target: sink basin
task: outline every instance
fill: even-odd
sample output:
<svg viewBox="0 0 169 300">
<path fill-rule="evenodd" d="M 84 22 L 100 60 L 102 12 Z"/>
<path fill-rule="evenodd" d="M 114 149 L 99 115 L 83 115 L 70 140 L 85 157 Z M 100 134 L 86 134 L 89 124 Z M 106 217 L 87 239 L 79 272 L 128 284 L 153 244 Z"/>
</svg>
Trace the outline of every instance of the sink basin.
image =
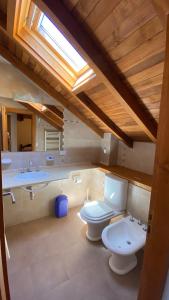
<svg viewBox="0 0 169 300">
<path fill-rule="evenodd" d="M 31 171 L 33 172 L 28 172 L 20 173 L 15 176 L 15 179 L 20 180 L 41 180 L 39 181 L 43 180 L 48 177 L 48 173 L 43 171 Z"/>
</svg>

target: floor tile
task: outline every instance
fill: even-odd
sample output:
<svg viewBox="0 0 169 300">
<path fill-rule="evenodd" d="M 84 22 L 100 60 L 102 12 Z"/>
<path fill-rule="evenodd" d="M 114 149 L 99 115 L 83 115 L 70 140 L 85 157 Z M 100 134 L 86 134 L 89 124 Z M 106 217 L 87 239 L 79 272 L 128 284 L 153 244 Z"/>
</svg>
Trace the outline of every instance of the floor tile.
<svg viewBox="0 0 169 300">
<path fill-rule="evenodd" d="M 81 221 L 77 215 L 79 208 L 75 208 L 70 210 L 69 214 L 66 218 L 58 219 L 54 217 L 48 217 L 23 224 L 17 225 L 6 229 L 6 232 L 11 258 L 8 262 L 8 270 L 12 300 L 71 300 L 136 300 L 139 283 L 143 252 L 138 252 L 138 264 L 136 268 L 125 276 L 119 276 L 113 273 L 109 268 L 108 261 L 110 254 L 101 242 L 91 243 L 86 238 L 86 232 L 87 226 Z"/>
<path fill-rule="evenodd" d="M 34 287 L 34 283 L 31 276 L 31 271 L 29 267 L 27 267 L 22 270 L 22 271 L 14 273 L 11 275 L 9 275 L 9 282 L 10 288 L 11 300 L 36 300 L 36 297 Z"/>
<path fill-rule="evenodd" d="M 64 267 L 64 264 L 58 255 L 54 255 L 56 256 L 49 257 L 34 264 L 30 267 L 31 271 L 31 276 L 35 285 L 35 291 L 36 295 L 43 295 L 47 293 L 61 283 L 69 279 Z"/>
</svg>

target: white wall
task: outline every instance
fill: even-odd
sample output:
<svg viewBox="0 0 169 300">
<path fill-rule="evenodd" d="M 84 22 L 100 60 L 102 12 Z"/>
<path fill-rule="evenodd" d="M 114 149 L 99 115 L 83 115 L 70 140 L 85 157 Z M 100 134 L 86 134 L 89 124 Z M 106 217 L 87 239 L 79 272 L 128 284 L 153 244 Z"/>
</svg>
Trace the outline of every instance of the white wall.
<svg viewBox="0 0 169 300">
<path fill-rule="evenodd" d="M 150 202 L 151 193 L 150 192 L 132 184 L 129 184 L 128 191 L 128 192 L 127 211 L 133 216 L 144 223 L 147 223 L 148 221 L 148 217 Z"/>
<path fill-rule="evenodd" d="M 113 137 L 111 133 L 106 133 L 105 132 L 104 137 L 101 141 L 101 153 L 100 162 L 106 165 L 113 165 L 117 163 L 118 147 L 118 140 L 114 137 Z"/>
<path fill-rule="evenodd" d="M 149 174 L 153 174 L 154 163 L 155 153 L 155 144 L 146 142 L 134 142 L 133 148 L 130 148 L 123 143 L 119 142 L 117 163 L 120 165 Z"/>
<path fill-rule="evenodd" d="M 25 99 L 34 99 L 35 101 L 36 102 L 47 103 L 51 101 L 53 102 L 53 98 L 48 95 L 22 73 L 14 67 L 9 63 L 3 63 L 0 61 L 0 96 L 2 98 L 14 99 L 15 98 L 21 98 L 25 95 Z M 54 101 L 57 103 L 55 99 Z"/>
<path fill-rule="evenodd" d="M 64 146 L 65 156 L 61 158 L 67 163 L 78 162 L 99 162 L 101 153 L 101 143 L 102 139 L 83 123 L 71 113 L 65 109 L 64 112 L 64 133 L 63 131 L 64 138 L 63 142 Z M 37 140 L 37 148 L 36 146 L 37 151 L 44 151 L 44 129 L 55 129 L 50 125 L 41 119 L 39 123 L 39 118 L 37 118 L 37 132 L 36 136 Z"/>
<path fill-rule="evenodd" d="M 99 162 L 100 160 L 101 148 L 101 138 L 97 135 L 89 128 L 77 118 L 72 114 L 66 110 L 64 112 L 64 148 L 66 153 L 64 158 L 66 163 L 67 162 L 81 162 L 79 161 L 88 162 L 88 161 L 95 162 Z"/>
<path fill-rule="evenodd" d="M 17 115 L 13 113 L 12 115 L 11 113 L 11 151 L 17 151 L 17 125 L 16 127 L 17 121 Z"/>
<path fill-rule="evenodd" d="M 57 129 L 49 124 L 49 123 L 42 119 L 38 117 L 36 119 L 36 146 L 35 150 L 38 151 L 45 151 L 45 130 L 57 130 Z"/>
<path fill-rule="evenodd" d="M 40 192 L 36 195 L 34 200 L 30 200 L 29 194 L 21 189 L 14 189 L 13 191 L 15 195 L 16 200 L 16 204 L 12 204 L 10 197 L 4 197 L 5 226 L 12 226 L 21 223 L 44 217 L 49 215 L 53 215 L 54 211 L 54 201 L 55 197 L 61 193 L 63 193 L 67 195 L 69 199 L 69 207 L 72 207 L 82 205 L 86 199 L 87 188 L 89 192 L 89 200 L 102 200 L 104 197 L 104 187 L 105 173 L 99 170 L 95 169 L 89 169 L 87 170 L 75 171 L 70 174 L 69 179 L 50 183 L 48 187 L 44 190 Z M 148 214 L 150 199 L 150 192 L 136 186 L 130 184 L 128 190 L 127 211 L 133 215 L 136 218 L 143 221 L 145 223 L 147 223 Z M 79 176 L 82 180 L 80 184 L 75 184 L 71 178 L 75 175 Z"/>
<path fill-rule="evenodd" d="M 140 171 L 149 174 L 153 174 L 154 165 L 155 149 L 155 144 L 146 142 L 134 142 L 133 148 L 130 148 L 123 143 L 119 141 L 118 149 L 118 153 L 117 164 L 131 169 Z M 139 187 L 131 184 L 129 184 L 128 193 L 128 197 L 127 208 L 128 212 L 138 219 L 139 219 L 145 223 L 147 223 L 150 203 L 151 192 L 150 192 Z"/>
<path fill-rule="evenodd" d="M 96 162 L 100 160 L 101 148 L 101 138 L 97 135 L 88 127 L 73 115 L 66 110 L 64 112 L 65 125 L 64 123 L 64 141 L 66 154 L 64 158 L 65 162 L 74 162 L 89 161 Z M 24 107 L 10 99 L 26 97 L 24 99 L 32 99 L 36 102 L 58 105 L 57 101 L 48 95 L 39 88 L 30 80 L 19 71 L 10 64 L 0 62 L 0 74 L 1 78 L 0 85 L 0 103 L 10 106 L 18 107 L 19 109 Z M 43 140 L 42 135 L 44 135 L 44 127 L 51 128 L 47 123 L 41 121 L 42 126 L 39 126 L 38 139 L 38 143 L 39 145 L 37 149 L 41 151 L 44 150 Z"/>
</svg>

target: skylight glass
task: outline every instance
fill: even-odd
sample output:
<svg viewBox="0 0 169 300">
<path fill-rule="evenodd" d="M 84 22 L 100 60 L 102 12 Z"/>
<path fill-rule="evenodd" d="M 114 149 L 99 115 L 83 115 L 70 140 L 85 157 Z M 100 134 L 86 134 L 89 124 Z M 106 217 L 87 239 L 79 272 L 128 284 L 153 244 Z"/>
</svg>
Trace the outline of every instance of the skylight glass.
<svg viewBox="0 0 169 300">
<path fill-rule="evenodd" d="M 65 59 L 76 72 L 78 72 L 84 68 L 87 64 L 84 60 L 62 34 L 48 18 L 43 14 L 40 21 L 38 30 L 56 51 Z"/>
</svg>

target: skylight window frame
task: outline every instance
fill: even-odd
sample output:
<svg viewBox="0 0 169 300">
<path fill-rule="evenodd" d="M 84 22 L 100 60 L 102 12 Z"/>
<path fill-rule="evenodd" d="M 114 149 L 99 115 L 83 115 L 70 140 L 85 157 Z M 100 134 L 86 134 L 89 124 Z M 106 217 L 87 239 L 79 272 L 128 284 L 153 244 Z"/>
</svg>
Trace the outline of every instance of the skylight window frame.
<svg viewBox="0 0 169 300">
<path fill-rule="evenodd" d="M 34 56 L 35 56 L 39 63 L 42 64 L 51 75 L 55 77 L 58 82 L 58 84 L 56 80 L 56 89 L 58 85 L 58 90 L 66 88 L 70 91 L 74 91 L 96 76 L 94 72 L 88 64 L 80 71 L 76 72 L 70 65 L 47 41 L 38 31 L 38 27 L 40 19 L 43 13 L 36 5 L 33 1 L 29 0 L 17 0 L 21 2 L 17 13 L 16 24 L 17 24 L 13 33 L 14 38 L 29 52 Z M 76 47 L 74 47 L 74 42 L 69 42 L 69 38 L 67 39 L 66 36 L 70 34 L 66 32 L 59 22 L 57 28 L 62 34 L 72 46 L 76 51 Z M 79 80 L 82 76 L 84 79 L 79 84 Z M 87 77 L 86 75 L 90 73 Z M 60 83 L 62 85 L 59 87 Z"/>
<path fill-rule="evenodd" d="M 64 63 L 66 67 L 70 69 L 73 74 L 77 77 L 79 77 L 84 74 L 84 73 L 90 69 L 90 68 L 86 61 L 86 66 L 83 67 L 80 71 L 76 71 L 70 64 L 46 39 L 44 35 L 39 32 L 39 27 L 42 19 L 44 15 L 44 13 L 40 11 L 38 7 L 35 8 L 37 9 L 31 10 L 31 6 L 30 8 L 29 15 L 28 19 L 31 25 L 30 25 L 29 29 L 33 31 L 37 36 L 39 38 L 44 41 L 45 44 L 48 45 L 48 46 L 62 62 L 63 63 Z M 67 40 L 70 44 L 80 56 L 81 56 L 78 52 L 71 44 L 68 40 Z M 59 28 L 57 28 L 58 30 L 63 36 L 63 34 Z M 84 60 L 83 57 L 82 59 Z"/>
<path fill-rule="evenodd" d="M 85 69 L 87 65 L 87 63 L 74 47 L 67 39 L 59 29 L 59 28 L 56 27 L 44 13 L 42 13 L 39 20 L 38 24 L 38 28 L 37 28 L 40 34 L 46 39 L 49 44 L 51 42 L 49 41 L 50 39 L 53 44 L 53 46 L 52 46 L 62 57 L 73 69 L 78 75 L 79 73 L 79 72 L 83 71 L 84 67 Z M 61 40 L 60 41 L 53 36 L 52 35 L 47 27 L 46 29 L 43 24 L 42 24 L 44 20 L 51 26 L 53 27 L 53 30 L 56 30 L 56 35 L 60 36 Z M 77 62 L 79 59 L 79 63 L 83 64 L 83 66 L 82 67 L 78 66 L 78 62 L 77 64 L 73 56 L 73 55 L 76 55 L 77 59 Z M 72 52 L 72 54 L 70 54 L 65 49 L 66 46 L 70 48 L 69 49 L 70 53 Z M 65 42 L 65 48 L 64 45 L 63 45 Z M 47 38 L 48 36 L 49 40 Z"/>
</svg>

